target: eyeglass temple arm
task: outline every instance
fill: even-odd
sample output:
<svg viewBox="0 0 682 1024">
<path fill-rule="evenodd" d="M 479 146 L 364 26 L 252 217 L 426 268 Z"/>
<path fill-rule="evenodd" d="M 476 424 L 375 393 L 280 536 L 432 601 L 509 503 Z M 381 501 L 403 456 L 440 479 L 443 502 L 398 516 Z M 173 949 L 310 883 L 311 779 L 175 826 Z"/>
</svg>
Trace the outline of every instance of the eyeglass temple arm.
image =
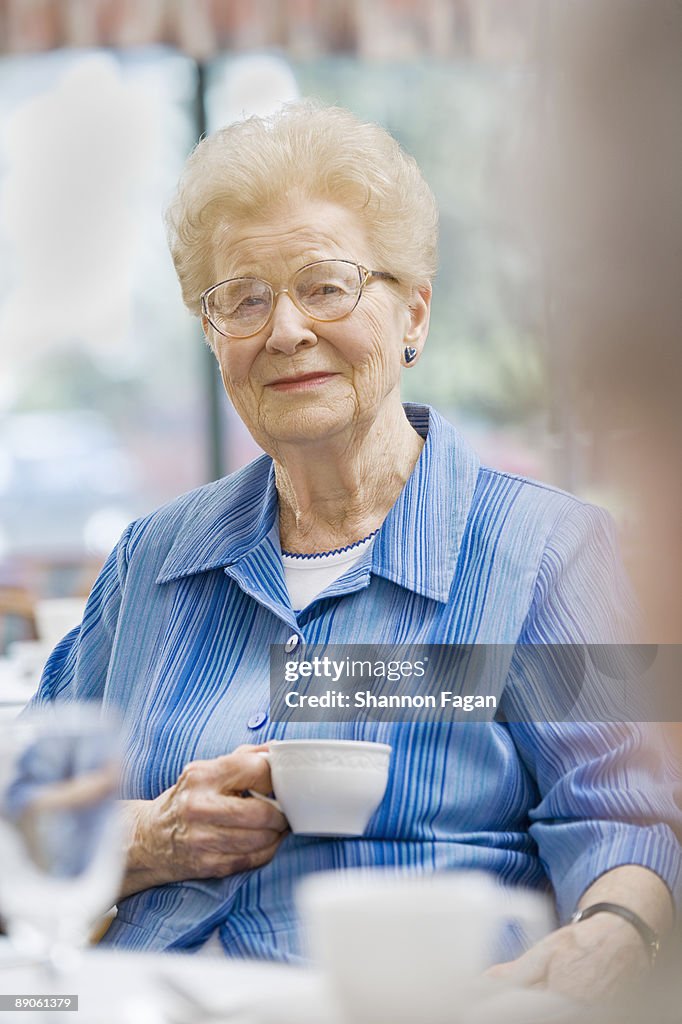
<svg viewBox="0 0 682 1024">
<path fill-rule="evenodd" d="M 367 270 L 366 272 L 367 278 L 375 278 L 389 280 L 398 283 L 398 279 L 393 275 L 389 273 L 376 271 Z"/>
</svg>

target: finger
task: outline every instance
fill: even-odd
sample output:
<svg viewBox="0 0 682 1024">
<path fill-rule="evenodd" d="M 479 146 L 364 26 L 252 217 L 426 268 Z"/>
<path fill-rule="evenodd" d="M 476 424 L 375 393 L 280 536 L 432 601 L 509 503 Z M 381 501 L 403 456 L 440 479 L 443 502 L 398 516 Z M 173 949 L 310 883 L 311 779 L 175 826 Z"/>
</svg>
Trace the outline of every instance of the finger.
<svg viewBox="0 0 682 1024">
<path fill-rule="evenodd" d="M 216 788 L 215 783 L 208 783 L 200 774 L 202 769 L 193 764 L 188 766 L 191 776 L 184 774 L 172 792 L 172 802 L 175 808 L 174 816 L 185 828 L 211 824 L 220 828 L 239 827 L 253 829 L 271 829 L 278 832 L 284 831 L 288 826 L 286 819 L 273 805 L 263 801 L 243 798 L 241 794 L 224 794 Z"/>
<path fill-rule="evenodd" d="M 255 789 L 266 794 L 272 790 L 269 763 L 262 755 L 263 748 L 239 749 L 230 754 L 220 756 L 213 759 L 191 761 L 185 765 L 178 781 L 178 785 L 181 789 L 194 791 L 210 787 L 223 793 L 240 793 L 249 789 Z"/>
<path fill-rule="evenodd" d="M 271 793 L 272 789 L 269 762 L 262 756 L 262 750 L 255 749 L 251 750 L 241 748 L 230 754 L 219 757 L 213 763 L 214 776 L 217 787 L 224 793 L 240 793 L 245 790 L 254 789 L 265 794 Z"/>
<path fill-rule="evenodd" d="M 280 833 L 288 829 L 289 825 L 285 816 L 271 804 L 254 798 L 231 795 L 214 794 L 208 803 L 206 820 L 232 828 L 241 828 L 249 830 L 270 830 Z"/>
<path fill-rule="evenodd" d="M 278 835 L 277 839 L 272 843 L 257 850 L 241 853 L 225 853 L 221 851 L 204 851 L 196 857 L 193 865 L 194 877 L 224 877 L 237 873 L 249 871 L 263 866 L 273 858 L 282 840 L 282 835 Z"/>
<path fill-rule="evenodd" d="M 196 852 L 219 853 L 224 855 L 239 854 L 250 854 L 269 849 L 281 841 L 282 832 L 271 829 L 216 828 L 204 827 L 194 831 L 188 838 L 188 842 Z"/>
<path fill-rule="evenodd" d="M 250 867 L 251 869 L 263 866 L 271 860 L 276 853 L 278 848 L 282 841 L 283 835 L 279 834 L 274 843 L 253 852 L 250 856 Z"/>
<path fill-rule="evenodd" d="M 515 960 L 493 966 L 486 971 L 486 975 L 501 981 L 521 987 L 529 987 L 546 982 L 548 966 L 551 958 L 551 951 L 539 944 Z"/>
</svg>

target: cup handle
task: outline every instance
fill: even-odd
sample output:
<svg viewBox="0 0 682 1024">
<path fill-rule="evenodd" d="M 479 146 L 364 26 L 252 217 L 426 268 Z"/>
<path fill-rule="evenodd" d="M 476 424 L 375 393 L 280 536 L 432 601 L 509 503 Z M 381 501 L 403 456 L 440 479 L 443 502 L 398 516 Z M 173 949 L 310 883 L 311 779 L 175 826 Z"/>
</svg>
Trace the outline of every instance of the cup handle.
<svg viewBox="0 0 682 1024">
<path fill-rule="evenodd" d="M 276 799 L 272 798 L 252 789 L 248 789 L 247 791 L 251 797 L 255 798 L 272 806 L 284 815 L 284 812 L 281 806 Z M 270 756 L 268 751 L 258 751 L 257 754 L 269 762 L 270 760 Z"/>
<path fill-rule="evenodd" d="M 246 790 L 250 796 L 268 804 L 272 806 L 284 815 L 284 811 L 276 799 L 267 796 L 257 791 L 250 789 Z"/>
</svg>

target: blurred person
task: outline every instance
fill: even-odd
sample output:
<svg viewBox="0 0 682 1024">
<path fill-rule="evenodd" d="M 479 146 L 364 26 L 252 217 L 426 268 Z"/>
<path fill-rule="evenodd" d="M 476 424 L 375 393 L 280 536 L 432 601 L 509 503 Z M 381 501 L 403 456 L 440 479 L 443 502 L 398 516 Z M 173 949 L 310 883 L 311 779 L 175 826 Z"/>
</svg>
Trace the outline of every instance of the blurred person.
<svg viewBox="0 0 682 1024">
<path fill-rule="evenodd" d="M 656 755 L 637 726 L 531 721 L 480 723 L 282 723 L 269 719 L 269 644 L 328 642 L 470 644 L 586 644 L 626 636 L 628 593 L 606 513 L 562 491 L 483 467 L 462 437 L 431 407 L 400 402 L 400 377 L 420 360 L 427 340 L 438 218 L 434 199 L 415 162 L 377 125 L 361 123 L 347 111 L 302 102 L 268 118 L 251 118 L 210 135 L 192 153 L 167 216 L 170 244 L 186 306 L 200 317 L 231 403 L 266 454 L 232 475 L 183 496 L 128 527 L 93 588 L 81 626 L 59 644 L 47 665 L 35 703 L 88 698 L 119 709 L 127 728 L 125 790 L 130 826 L 127 876 L 107 946 L 154 950 L 219 948 L 230 955 L 297 961 L 302 955 L 292 893 L 297 879 L 324 868 L 375 867 L 427 871 L 474 868 L 490 871 L 508 884 L 554 889 L 561 927 L 520 958 L 493 970 L 501 977 L 593 998 L 646 968 L 659 935 L 669 929 L 681 862 L 670 795 L 656 778 Z M 387 794 L 361 840 L 291 836 L 279 811 L 243 793 L 271 791 L 268 765 L 258 754 L 272 738 L 363 738 L 390 743 L 394 752 Z M 523 706 L 524 678 L 511 666 L 503 698 Z"/>
<path fill-rule="evenodd" d="M 551 1 L 545 8 L 544 61 L 548 76 L 542 97 L 548 120 L 544 152 L 533 151 L 537 189 L 530 191 L 546 201 L 523 209 L 542 234 L 549 271 L 552 309 L 557 317 L 548 334 L 567 348 L 565 385 L 581 426 L 591 436 L 591 464 L 585 487 L 609 498 L 617 515 L 629 573 L 645 615 L 639 639 L 659 647 L 657 683 L 664 691 L 648 695 L 650 715 L 661 697 L 661 714 L 682 717 L 679 653 L 659 648 L 682 642 L 682 475 L 679 464 L 682 447 L 682 301 L 680 297 L 680 255 L 682 251 L 682 118 L 682 5 L 676 0 L 599 0 L 595 3 Z M 680 1000 L 679 959 L 681 948 L 679 932 L 653 985 L 646 986 L 635 1001 L 614 1011 L 612 1021 L 678 1020 Z M 682 774 L 682 722 L 664 721 L 661 748 L 672 758 L 669 779 Z M 678 805 L 681 789 L 669 782 Z"/>
<path fill-rule="evenodd" d="M 554 1 L 547 5 L 547 58 L 553 141 L 543 159 L 547 247 L 557 316 L 566 320 L 558 339 L 569 347 L 567 385 L 581 422 L 592 434 L 593 460 L 590 484 L 611 494 L 621 515 L 628 567 L 647 615 L 646 638 L 657 643 L 679 643 L 682 639 L 682 543 L 680 449 L 682 438 L 682 384 L 680 270 L 682 243 L 682 122 L 679 111 L 682 82 L 682 5 L 675 0 L 604 0 L 566 4 Z"/>
<path fill-rule="evenodd" d="M 680 296 L 680 258 L 682 251 L 682 122 L 679 111 L 682 88 L 682 6 L 674 0 L 629 0 L 616 17 L 584 19 L 583 32 L 591 32 L 591 46 L 569 45 L 555 37 L 556 52 L 568 76 L 581 85 L 566 91 L 565 108 L 582 143 L 565 152 L 565 181 L 577 178 L 576 206 L 603 210 L 598 219 L 570 213 L 570 233 L 585 256 L 579 273 L 574 263 L 566 277 L 579 293 L 574 384 L 577 407 L 599 450 L 594 474 L 623 510 L 623 535 L 629 570 L 646 615 L 645 641 L 659 645 L 679 645 L 682 641 L 682 473 L 679 466 L 682 447 L 682 300 Z M 679 777 L 682 773 L 682 722 L 682 691 L 680 687 L 679 654 L 659 649 L 658 683 L 662 690 L 663 738 Z M 678 918 L 677 939 L 655 985 L 645 989 L 631 1019 L 678 1020 L 681 995 L 679 969 L 682 941 Z M 681 803 L 679 780 L 674 798 Z"/>
<path fill-rule="evenodd" d="M 682 251 L 682 121 L 678 111 L 682 90 L 682 5 L 675 0 L 611 2 L 603 0 L 595 5 L 552 3 L 548 8 L 547 63 L 551 70 L 554 149 L 543 165 L 548 202 L 545 225 L 557 309 L 569 319 L 562 335 L 570 346 L 568 388 L 582 424 L 591 433 L 593 454 L 591 485 L 611 498 L 619 517 L 628 568 L 646 617 L 641 639 L 657 645 L 682 643 L 682 474 L 679 469 L 682 444 L 682 301 L 680 297 L 680 255 Z M 678 672 L 663 680 L 669 717 L 682 717 Z M 682 764 L 682 727 L 670 721 L 666 729 Z"/>
</svg>

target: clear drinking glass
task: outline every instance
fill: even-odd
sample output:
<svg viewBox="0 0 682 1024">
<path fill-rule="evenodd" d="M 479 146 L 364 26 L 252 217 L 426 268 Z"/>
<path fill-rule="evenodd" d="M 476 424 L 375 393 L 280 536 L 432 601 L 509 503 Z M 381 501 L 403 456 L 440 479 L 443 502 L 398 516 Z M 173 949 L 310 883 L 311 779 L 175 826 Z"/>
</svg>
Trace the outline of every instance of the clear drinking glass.
<svg viewBox="0 0 682 1024">
<path fill-rule="evenodd" d="M 9 936 L 18 953 L 50 965 L 56 972 L 71 966 L 95 919 L 114 903 L 123 872 L 123 834 L 117 798 L 120 766 L 118 724 L 94 705 L 70 704 L 27 713 L 15 720 L 0 722 L 0 912 L 8 927 Z"/>
</svg>

